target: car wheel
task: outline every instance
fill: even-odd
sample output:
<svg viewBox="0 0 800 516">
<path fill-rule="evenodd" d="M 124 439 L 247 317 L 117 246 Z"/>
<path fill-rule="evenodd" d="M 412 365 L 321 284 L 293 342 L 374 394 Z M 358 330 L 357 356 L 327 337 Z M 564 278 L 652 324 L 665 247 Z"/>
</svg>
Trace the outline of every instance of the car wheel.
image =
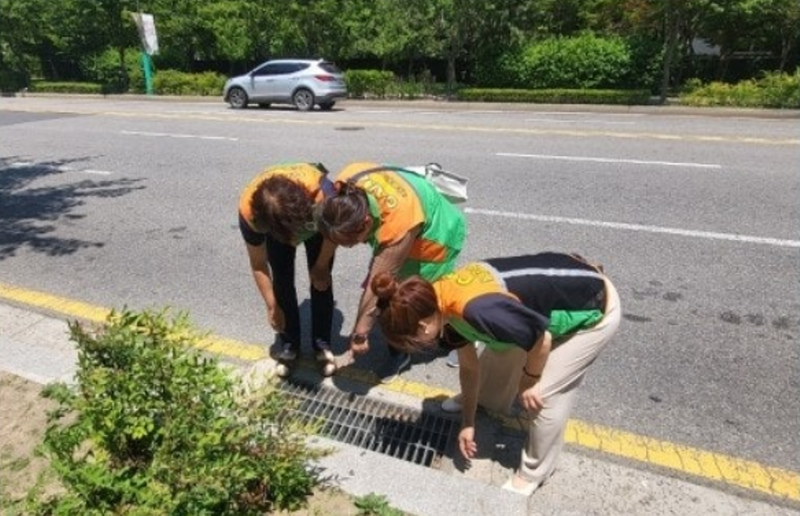
<svg viewBox="0 0 800 516">
<path fill-rule="evenodd" d="M 321 110 L 325 111 L 329 111 L 334 107 L 335 103 L 335 101 L 331 101 L 327 102 L 323 102 L 319 103 L 319 106 Z"/>
<path fill-rule="evenodd" d="M 247 107 L 248 101 L 248 97 L 245 91 L 242 88 L 236 87 L 230 90 L 228 94 L 228 102 L 232 108 L 238 109 L 242 109 Z"/>
<path fill-rule="evenodd" d="M 294 106 L 300 111 L 307 111 L 312 110 L 315 102 L 315 98 L 313 93 L 310 90 L 302 88 L 304 89 L 299 89 L 293 94 L 292 99 Z"/>
<path fill-rule="evenodd" d="M 272 105 L 269 103 L 260 103 L 259 102 L 258 107 L 262 109 L 266 109 L 270 107 Z"/>
</svg>

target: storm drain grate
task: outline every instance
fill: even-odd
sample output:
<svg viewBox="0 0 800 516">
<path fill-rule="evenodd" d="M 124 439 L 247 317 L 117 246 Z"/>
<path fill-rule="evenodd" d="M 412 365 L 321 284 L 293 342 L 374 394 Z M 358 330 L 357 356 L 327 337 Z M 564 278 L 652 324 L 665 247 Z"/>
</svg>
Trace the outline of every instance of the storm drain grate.
<svg viewBox="0 0 800 516">
<path fill-rule="evenodd" d="M 295 409 L 303 421 L 321 424 L 321 435 L 334 440 L 384 454 L 430 468 L 455 439 L 458 425 L 455 420 L 420 411 L 316 385 L 311 386 L 292 382 L 283 382 L 283 389 L 299 403 Z"/>
</svg>

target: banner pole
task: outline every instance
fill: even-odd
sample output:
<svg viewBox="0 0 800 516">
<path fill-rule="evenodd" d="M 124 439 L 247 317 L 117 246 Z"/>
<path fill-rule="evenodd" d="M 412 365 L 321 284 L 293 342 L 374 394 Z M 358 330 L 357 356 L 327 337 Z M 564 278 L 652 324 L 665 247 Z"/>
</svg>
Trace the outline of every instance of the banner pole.
<svg viewBox="0 0 800 516">
<path fill-rule="evenodd" d="M 141 57 L 144 74 L 146 94 L 149 95 L 153 95 L 154 93 L 152 73 L 152 67 L 150 57 L 145 51 L 141 51 Z"/>
</svg>

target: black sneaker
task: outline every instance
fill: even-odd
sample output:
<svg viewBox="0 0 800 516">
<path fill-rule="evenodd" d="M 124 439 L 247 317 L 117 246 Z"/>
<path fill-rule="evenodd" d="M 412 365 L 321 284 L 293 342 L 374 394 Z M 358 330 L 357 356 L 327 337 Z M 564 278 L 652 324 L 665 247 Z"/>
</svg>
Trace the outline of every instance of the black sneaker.
<svg viewBox="0 0 800 516">
<path fill-rule="evenodd" d="M 390 355 L 388 359 L 379 367 L 376 373 L 380 379 L 381 383 L 390 383 L 396 379 L 402 371 L 410 366 L 411 358 L 409 354 L 403 353 L 395 355 Z"/>
</svg>

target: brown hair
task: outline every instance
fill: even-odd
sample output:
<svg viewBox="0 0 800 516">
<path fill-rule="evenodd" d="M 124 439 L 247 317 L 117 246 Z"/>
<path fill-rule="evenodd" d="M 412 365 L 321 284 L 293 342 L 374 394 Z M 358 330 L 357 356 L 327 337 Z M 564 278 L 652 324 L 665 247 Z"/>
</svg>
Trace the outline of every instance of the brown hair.
<svg viewBox="0 0 800 516">
<path fill-rule="evenodd" d="M 285 177 L 274 175 L 264 180 L 254 191 L 251 201 L 251 205 L 254 221 L 259 230 L 271 233 L 276 239 L 286 243 L 291 243 L 294 238 L 313 221 L 313 202 L 308 193 L 301 185 Z"/>
<path fill-rule="evenodd" d="M 363 222 L 369 214 L 368 202 L 364 191 L 350 182 L 336 181 L 334 185 L 337 195 L 326 198 L 315 210 L 314 215 L 320 232 L 328 239 L 341 235 L 352 235 L 363 230 Z"/>
<path fill-rule="evenodd" d="M 394 276 L 386 272 L 379 272 L 373 277 L 370 286 L 372 290 L 378 298 L 377 307 L 379 311 L 377 318 L 383 332 L 392 347 L 407 352 L 423 351 L 426 345 L 416 342 L 415 338 L 419 329 L 420 320 L 434 315 L 438 309 L 436 294 L 431 284 L 427 281 L 418 276 L 412 276 L 400 282 L 396 280 Z"/>
</svg>

